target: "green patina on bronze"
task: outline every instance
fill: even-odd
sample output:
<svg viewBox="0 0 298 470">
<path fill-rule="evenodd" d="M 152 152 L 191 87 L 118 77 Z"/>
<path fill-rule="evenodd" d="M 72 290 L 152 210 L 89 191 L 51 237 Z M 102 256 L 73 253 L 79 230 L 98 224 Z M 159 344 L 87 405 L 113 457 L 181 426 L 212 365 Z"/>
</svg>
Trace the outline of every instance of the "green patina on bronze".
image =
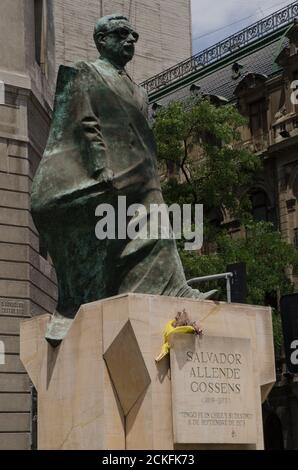
<svg viewBox="0 0 298 470">
<path fill-rule="evenodd" d="M 128 205 L 138 202 L 148 208 L 150 203 L 163 203 L 156 163 L 156 148 L 153 134 L 147 120 L 147 96 L 144 90 L 133 82 L 125 71 L 124 66 L 133 56 L 137 36 L 126 18 L 112 15 L 101 19 L 96 24 L 94 37 L 101 57 L 94 62 L 79 62 L 73 68 L 61 66 L 58 76 L 53 119 L 47 146 L 34 180 L 32 190 L 32 213 L 36 226 L 46 242 L 57 273 L 59 295 L 57 309 L 48 328 L 47 339 L 55 345 L 64 337 L 80 305 L 122 293 L 131 292 L 199 298 L 208 297 L 187 285 L 183 269 L 174 239 L 129 240 L 98 240 L 95 235 L 95 210 L 98 205 L 104 203 L 112 204 L 117 214 L 118 196 L 126 196 Z"/>
</svg>

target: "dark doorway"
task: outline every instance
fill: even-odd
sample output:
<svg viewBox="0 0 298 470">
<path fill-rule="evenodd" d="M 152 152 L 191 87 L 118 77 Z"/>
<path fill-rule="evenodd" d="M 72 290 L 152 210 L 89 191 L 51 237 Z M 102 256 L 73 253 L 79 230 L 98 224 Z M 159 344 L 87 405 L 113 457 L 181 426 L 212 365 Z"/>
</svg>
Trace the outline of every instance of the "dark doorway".
<svg viewBox="0 0 298 470">
<path fill-rule="evenodd" d="M 263 417 L 264 423 L 263 421 L 264 437 L 264 444 L 265 450 L 284 450 L 284 444 L 283 439 L 282 426 L 279 418 L 275 412 L 271 410 L 271 412 Z"/>
</svg>

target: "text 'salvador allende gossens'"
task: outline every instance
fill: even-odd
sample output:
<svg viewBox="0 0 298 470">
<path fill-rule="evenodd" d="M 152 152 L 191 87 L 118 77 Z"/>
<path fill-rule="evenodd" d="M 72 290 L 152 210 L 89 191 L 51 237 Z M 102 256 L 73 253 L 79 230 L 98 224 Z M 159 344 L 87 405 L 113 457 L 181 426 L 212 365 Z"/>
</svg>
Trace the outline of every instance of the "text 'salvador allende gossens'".
<svg viewBox="0 0 298 470">
<path fill-rule="evenodd" d="M 192 392 L 197 392 L 215 394 L 229 394 L 234 393 L 239 394 L 241 390 L 240 383 L 240 368 L 242 364 L 242 355 L 239 353 L 218 353 L 202 351 L 198 352 L 187 351 L 186 355 L 187 361 L 192 363 L 189 376 L 190 380 L 190 388 Z"/>
</svg>

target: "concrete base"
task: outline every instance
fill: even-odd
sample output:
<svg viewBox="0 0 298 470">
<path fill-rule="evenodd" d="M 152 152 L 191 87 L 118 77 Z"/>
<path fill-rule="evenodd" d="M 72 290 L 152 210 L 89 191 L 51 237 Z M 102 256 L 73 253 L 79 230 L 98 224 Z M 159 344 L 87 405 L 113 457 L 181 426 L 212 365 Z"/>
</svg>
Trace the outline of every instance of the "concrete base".
<svg viewBox="0 0 298 470">
<path fill-rule="evenodd" d="M 38 393 L 38 449 L 106 449 L 143 449 L 158 450 L 163 449 L 256 448 L 261 449 L 263 445 L 261 403 L 267 396 L 275 381 L 275 373 L 271 313 L 270 308 L 227 303 L 135 294 L 127 294 L 81 306 L 66 338 L 58 348 L 52 348 L 44 338 L 50 315 L 44 315 L 22 322 L 20 355 L 23 363 Z M 255 444 L 238 445 L 224 444 L 214 446 L 210 435 L 210 444 L 174 444 L 170 362 L 168 357 L 156 364 L 154 359 L 160 351 L 163 340 L 162 335 L 165 324 L 183 309 L 187 310 L 192 320 L 200 321 L 205 336 L 218 336 L 230 338 L 246 338 L 250 340 L 253 364 L 252 368 L 258 391 L 254 397 L 258 397 L 256 416 L 257 427 Z"/>
</svg>

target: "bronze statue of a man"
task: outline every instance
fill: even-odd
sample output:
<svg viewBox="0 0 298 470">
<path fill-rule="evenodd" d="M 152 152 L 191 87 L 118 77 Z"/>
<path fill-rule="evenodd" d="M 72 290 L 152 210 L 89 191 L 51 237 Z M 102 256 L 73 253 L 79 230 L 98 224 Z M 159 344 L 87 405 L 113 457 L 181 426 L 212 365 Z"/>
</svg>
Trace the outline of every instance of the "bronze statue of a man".
<svg viewBox="0 0 298 470">
<path fill-rule="evenodd" d="M 133 292 L 182 297 L 205 298 L 210 295 L 191 289 L 187 284 L 174 239 L 149 239 L 145 240 L 124 238 L 99 240 L 95 234 L 95 211 L 98 204 L 109 203 L 115 208 L 117 221 L 118 196 L 126 196 L 127 206 L 133 203 L 143 204 L 147 209 L 152 203 L 160 205 L 163 201 L 157 169 L 155 141 L 147 119 L 147 95 L 141 87 L 134 83 L 125 70 L 125 66 L 133 57 L 138 35 L 125 17 L 118 15 L 110 15 L 97 20 L 94 32 L 94 41 L 101 56 L 94 62 L 81 62 L 72 67 L 60 67 L 58 76 L 53 119 L 47 146 L 34 180 L 32 190 L 32 213 L 36 226 L 46 242 L 57 273 L 58 287 L 58 305 L 47 332 L 47 339 L 55 345 L 61 341 L 81 304 L 128 292 Z"/>
</svg>

